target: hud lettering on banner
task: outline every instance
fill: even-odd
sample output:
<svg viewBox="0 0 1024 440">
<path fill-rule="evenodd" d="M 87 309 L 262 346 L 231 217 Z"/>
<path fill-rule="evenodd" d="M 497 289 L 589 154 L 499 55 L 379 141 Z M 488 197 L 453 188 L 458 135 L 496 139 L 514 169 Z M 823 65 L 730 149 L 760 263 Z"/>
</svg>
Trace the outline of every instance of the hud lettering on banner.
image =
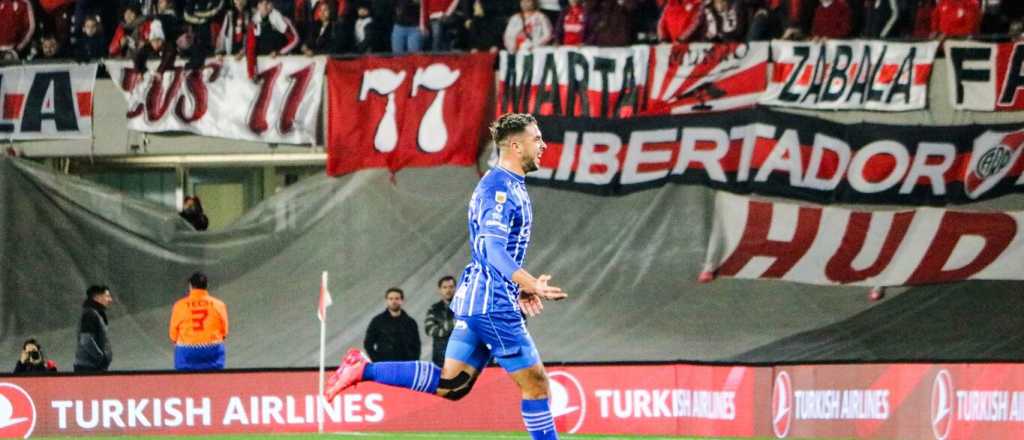
<svg viewBox="0 0 1024 440">
<path fill-rule="evenodd" d="M 805 206 L 757 201 L 719 192 L 716 198 L 713 229 L 705 263 L 719 275 L 740 278 L 767 278 L 818 284 L 848 284 L 870 286 L 914 285 L 975 279 L 1024 279 L 1018 264 L 1024 256 L 1024 234 L 1021 230 L 1024 212 L 1003 213 L 954 211 L 926 208 L 907 211 L 856 211 L 831 207 Z"/>
</svg>

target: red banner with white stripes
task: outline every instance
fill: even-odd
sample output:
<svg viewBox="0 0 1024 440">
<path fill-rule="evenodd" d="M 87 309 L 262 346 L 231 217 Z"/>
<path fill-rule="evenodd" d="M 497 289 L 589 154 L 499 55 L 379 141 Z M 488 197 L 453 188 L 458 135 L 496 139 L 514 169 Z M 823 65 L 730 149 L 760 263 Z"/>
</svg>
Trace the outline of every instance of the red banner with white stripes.
<svg viewBox="0 0 1024 440">
<path fill-rule="evenodd" d="M 766 105 L 812 109 L 902 111 L 923 109 L 927 105 L 928 85 L 938 45 L 937 41 L 905 43 L 876 40 L 827 40 L 816 42 L 772 41 L 771 46 L 773 64 L 770 82 L 761 102 Z"/>
<path fill-rule="evenodd" d="M 751 42 L 747 43 L 699 43 L 652 46 L 651 50 L 648 85 L 649 96 L 642 113 L 648 115 L 680 114 L 711 111 L 718 111 L 749 107 L 756 104 L 766 89 L 767 83 L 769 46 L 767 42 Z"/>
<path fill-rule="evenodd" d="M 393 172 L 408 166 L 421 167 L 447 165 L 469 166 L 476 164 L 477 152 L 488 122 L 486 110 L 492 96 L 494 77 L 493 65 L 494 55 L 485 53 L 460 55 L 413 55 L 398 57 L 362 57 L 350 60 L 330 60 L 327 69 L 328 93 L 327 126 L 327 174 L 335 176 L 366 168 L 386 168 Z"/>
</svg>

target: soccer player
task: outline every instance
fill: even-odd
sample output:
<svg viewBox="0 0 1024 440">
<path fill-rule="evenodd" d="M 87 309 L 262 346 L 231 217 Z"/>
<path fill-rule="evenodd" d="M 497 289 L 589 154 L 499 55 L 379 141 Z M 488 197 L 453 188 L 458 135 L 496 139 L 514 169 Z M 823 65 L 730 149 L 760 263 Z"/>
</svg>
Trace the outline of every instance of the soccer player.
<svg viewBox="0 0 1024 440">
<path fill-rule="evenodd" d="M 325 396 L 330 400 L 346 389 L 362 381 L 371 381 L 435 395 L 456 401 L 468 394 L 482 369 L 492 357 L 508 372 L 521 390 L 521 409 L 523 420 L 532 439 L 558 439 L 548 401 L 548 379 L 535 344 L 526 328 L 522 313 L 533 317 L 543 310 L 542 300 L 561 300 L 568 295 L 558 287 L 549 285 L 550 275 L 533 276 L 522 267 L 531 235 L 533 218 L 532 207 L 525 185 L 525 174 L 538 169 L 538 162 L 546 146 L 533 116 L 526 114 L 504 114 L 490 126 L 491 135 L 500 152 L 498 164 L 484 175 L 473 192 L 469 205 L 469 230 L 471 246 L 471 261 L 462 274 L 451 305 L 456 321 L 447 346 L 443 370 L 430 362 L 370 362 L 356 349 L 349 350 L 339 368 L 328 380 Z"/>
</svg>

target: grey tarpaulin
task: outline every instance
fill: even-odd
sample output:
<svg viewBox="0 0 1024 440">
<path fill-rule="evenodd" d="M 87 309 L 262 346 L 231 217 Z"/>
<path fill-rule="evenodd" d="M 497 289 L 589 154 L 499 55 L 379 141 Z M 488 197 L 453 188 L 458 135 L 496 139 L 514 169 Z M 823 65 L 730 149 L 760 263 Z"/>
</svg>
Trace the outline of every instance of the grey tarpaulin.
<svg viewBox="0 0 1024 440">
<path fill-rule="evenodd" d="M 328 356 L 335 360 L 348 346 L 360 346 L 369 318 L 383 309 L 383 291 L 394 284 L 407 290 L 407 310 L 421 323 L 428 307 L 435 301 L 434 282 L 443 274 L 458 274 L 468 259 L 465 204 L 479 174 L 472 168 L 404 170 L 393 184 L 385 171 L 364 171 L 340 178 L 312 177 L 266 200 L 225 231 L 195 232 L 173 211 L 19 159 L 0 159 L 0 240 L 3 244 L 0 282 L 0 345 L 13 367 L 23 338 L 36 336 L 64 371 L 71 369 L 75 329 L 86 286 L 92 283 L 109 284 L 117 300 L 110 313 L 115 370 L 168 369 L 172 364 L 172 347 L 166 333 L 171 304 L 186 292 L 186 277 L 196 269 L 209 273 L 212 292 L 227 302 L 231 318 L 227 365 L 237 368 L 315 366 L 319 328 L 315 313 L 320 271 L 329 270 L 335 305 L 328 310 Z M 870 305 L 862 288 L 830 288 L 769 281 L 721 280 L 708 284 L 695 283 L 705 251 L 713 192 L 704 188 L 672 185 L 620 197 L 602 197 L 537 187 L 530 189 L 537 217 L 526 267 L 534 273 L 547 272 L 572 295 L 569 300 L 549 305 L 529 326 L 546 361 L 737 360 L 824 360 L 846 356 L 829 349 L 797 350 L 778 342 L 785 338 L 876 315 L 860 314 L 871 307 L 901 322 L 915 322 L 922 308 L 901 306 L 896 300 Z M 940 308 L 962 304 L 968 296 L 983 301 L 1019 301 L 1022 283 L 963 283 L 955 287 L 921 287 L 912 296 Z M 832 347 L 856 347 L 862 360 L 939 356 L 948 348 L 931 337 L 922 340 L 936 346 L 904 353 L 885 347 L 897 338 L 861 338 L 859 326 L 846 325 L 814 341 L 833 341 Z M 975 307 L 947 337 L 958 337 L 956 356 L 983 358 L 1002 353 L 1002 340 L 987 326 L 970 326 L 987 319 L 985 307 Z M 1021 328 L 1024 313 L 1001 320 L 1009 328 Z M 1016 294 L 976 295 L 979 289 L 1006 289 Z M 429 357 L 429 339 L 424 336 L 423 359 Z"/>
</svg>

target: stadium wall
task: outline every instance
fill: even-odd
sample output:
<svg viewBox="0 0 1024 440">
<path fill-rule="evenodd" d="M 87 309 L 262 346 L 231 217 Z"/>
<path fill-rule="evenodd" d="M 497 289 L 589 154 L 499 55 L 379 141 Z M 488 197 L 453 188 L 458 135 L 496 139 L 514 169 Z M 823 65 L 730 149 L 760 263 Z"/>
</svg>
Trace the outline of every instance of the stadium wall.
<svg viewBox="0 0 1024 440">
<path fill-rule="evenodd" d="M 1024 432 L 1024 364 L 926 364 L 744 366 L 678 364 L 554 366 L 550 368 L 552 407 L 560 433 L 800 438 L 844 438 L 934 440 L 1019 438 Z M 0 377 L 0 409 L 10 403 L 11 412 L 0 428 L 0 437 L 169 434 L 194 435 L 221 433 L 316 432 L 317 424 L 316 372 L 308 370 L 277 370 L 190 374 L 148 373 L 92 376 Z M 456 403 L 375 384 L 362 384 L 322 407 L 326 431 L 506 432 L 521 430 L 515 386 L 497 368 L 488 368 L 468 397 Z"/>
</svg>

